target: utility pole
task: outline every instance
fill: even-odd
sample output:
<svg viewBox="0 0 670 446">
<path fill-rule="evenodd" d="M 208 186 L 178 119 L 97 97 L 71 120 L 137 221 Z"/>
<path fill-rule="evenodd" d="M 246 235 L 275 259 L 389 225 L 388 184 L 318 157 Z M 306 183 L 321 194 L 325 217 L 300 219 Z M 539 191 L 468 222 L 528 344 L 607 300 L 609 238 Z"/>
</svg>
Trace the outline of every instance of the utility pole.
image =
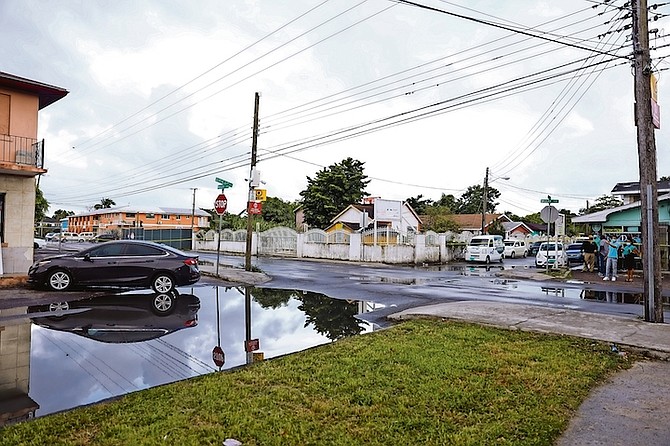
<svg viewBox="0 0 670 446">
<path fill-rule="evenodd" d="M 245 263 L 245 271 L 251 271 L 251 265 L 252 237 L 253 229 L 253 214 L 251 214 L 250 209 L 251 202 L 255 199 L 254 187 L 253 182 L 257 160 L 257 143 L 258 131 L 259 109 L 259 93 L 255 92 L 255 100 L 253 124 L 251 159 L 249 182 L 249 190 L 247 206 L 247 229 L 246 240 Z"/>
<path fill-rule="evenodd" d="M 635 123 L 637 127 L 637 138 L 639 163 L 641 202 L 641 227 L 643 255 L 644 299 L 644 321 L 661 323 L 664 321 L 663 310 L 661 270 L 660 271 L 659 230 L 656 151 L 652 110 L 651 82 L 652 70 L 649 46 L 647 0 L 632 0 L 632 32 L 634 55 L 634 73 Z"/>
<path fill-rule="evenodd" d="M 191 223 L 191 233 L 190 231 L 191 239 L 191 250 L 195 249 L 194 248 L 193 237 L 194 224 L 195 208 L 196 194 L 197 188 L 192 188 L 193 192 L 192 208 Z"/>
<path fill-rule="evenodd" d="M 486 170 L 482 195 L 482 206 L 481 229 L 481 235 L 485 234 L 484 233 L 485 227 L 485 218 L 487 207 L 488 183 L 489 173 L 489 169 L 487 166 Z"/>
</svg>

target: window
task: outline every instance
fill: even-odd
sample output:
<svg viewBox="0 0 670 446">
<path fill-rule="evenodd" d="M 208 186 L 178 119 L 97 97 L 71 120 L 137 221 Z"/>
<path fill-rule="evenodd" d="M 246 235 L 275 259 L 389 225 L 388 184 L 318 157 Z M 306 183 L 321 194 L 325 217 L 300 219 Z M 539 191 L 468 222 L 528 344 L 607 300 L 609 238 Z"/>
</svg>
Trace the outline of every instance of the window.
<svg viewBox="0 0 670 446">
<path fill-rule="evenodd" d="M 162 214 L 161 217 L 163 219 L 168 220 L 170 218 L 169 214 Z"/>
<path fill-rule="evenodd" d="M 135 218 L 136 214 L 134 213 L 125 213 L 126 218 Z"/>
<path fill-rule="evenodd" d="M 123 250 L 124 244 L 106 244 L 91 251 L 90 252 L 90 257 L 108 257 L 121 256 Z"/>
<path fill-rule="evenodd" d="M 164 251 L 161 250 L 152 246 L 138 245 L 133 244 L 126 247 L 125 255 L 132 256 L 161 256 L 165 254 Z"/>
<path fill-rule="evenodd" d="M 147 213 L 146 216 L 147 219 L 151 219 L 155 218 L 155 214 L 153 213 Z"/>
</svg>

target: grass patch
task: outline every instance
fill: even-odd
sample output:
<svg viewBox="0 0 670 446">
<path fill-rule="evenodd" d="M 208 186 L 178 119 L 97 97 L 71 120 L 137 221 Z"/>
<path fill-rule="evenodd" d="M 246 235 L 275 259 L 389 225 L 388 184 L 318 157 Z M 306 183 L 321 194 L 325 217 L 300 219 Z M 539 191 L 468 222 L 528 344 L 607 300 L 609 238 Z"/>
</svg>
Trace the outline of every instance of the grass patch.
<svg viewBox="0 0 670 446">
<path fill-rule="evenodd" d="M 217 373 L 128 395 L 119 400 L 36 419 L 0 430 L 0 445 L 133 445 L 166 444 L 191 445 L 221 444 L 225 438 L 235 438 L 245 445 L 388 445 L 392 444 L 459 445 L 552 445 L 591 388 L 613 372 L 630 365 L 627 360 L 610 352 L 607 345 L 576 338 L 496 329 L 469 324 L 425 321 L 409 321 L 385 330 L 348 339 L 226 373 Z"/>
</svg>

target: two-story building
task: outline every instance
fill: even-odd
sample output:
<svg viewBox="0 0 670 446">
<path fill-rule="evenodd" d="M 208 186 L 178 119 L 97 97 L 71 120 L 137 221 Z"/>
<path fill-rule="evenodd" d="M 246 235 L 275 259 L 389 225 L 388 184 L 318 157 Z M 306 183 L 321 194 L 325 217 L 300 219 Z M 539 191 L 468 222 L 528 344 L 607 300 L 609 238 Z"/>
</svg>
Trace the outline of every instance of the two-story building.
<svg viewBox="0 0 670 446">
<path fill-rule="evenodd" d="M 67 90 L 0 71 L 0 274 L 26 274 L 33 261 L 33 247 L 36 177 L 47 172 L 44 166 L 45 140 L 37 140 L 38 126 L 38 112 L 67 95 Z"/>
<path fill-rule="evenodd" d="M 154 229 L 188 229 L 192 227 L 194 232 L 203 229 L 209 229 L 210 214 L 199 209 L 194 209 L 165 207 L 145 208 L 125 206 L 100 209 L 67 217 L 67 230 L 71 232 L 92 232 L 96 233 L 117 232 L 125 229 L 142 228 L 149 230 Z"/>
</svg>

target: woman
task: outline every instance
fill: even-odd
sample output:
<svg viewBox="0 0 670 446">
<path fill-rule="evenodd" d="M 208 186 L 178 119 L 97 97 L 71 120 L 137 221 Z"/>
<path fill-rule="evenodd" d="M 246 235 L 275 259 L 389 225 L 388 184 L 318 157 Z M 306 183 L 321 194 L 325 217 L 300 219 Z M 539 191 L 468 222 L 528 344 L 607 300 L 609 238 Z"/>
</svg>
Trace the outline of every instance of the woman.
<svg viewBox="0 0 670 446">
<path fill-rule="evenodd" d="M 635 265 L 635 257 L 639 252 L 636 246 L 632 242 L 631 236 L 629 236 L 624 247 L 623 248 L 624 266 L 627 270 L 627 275 L 626 282 L 633 282 L 633 272 Z"/>
</svg>

